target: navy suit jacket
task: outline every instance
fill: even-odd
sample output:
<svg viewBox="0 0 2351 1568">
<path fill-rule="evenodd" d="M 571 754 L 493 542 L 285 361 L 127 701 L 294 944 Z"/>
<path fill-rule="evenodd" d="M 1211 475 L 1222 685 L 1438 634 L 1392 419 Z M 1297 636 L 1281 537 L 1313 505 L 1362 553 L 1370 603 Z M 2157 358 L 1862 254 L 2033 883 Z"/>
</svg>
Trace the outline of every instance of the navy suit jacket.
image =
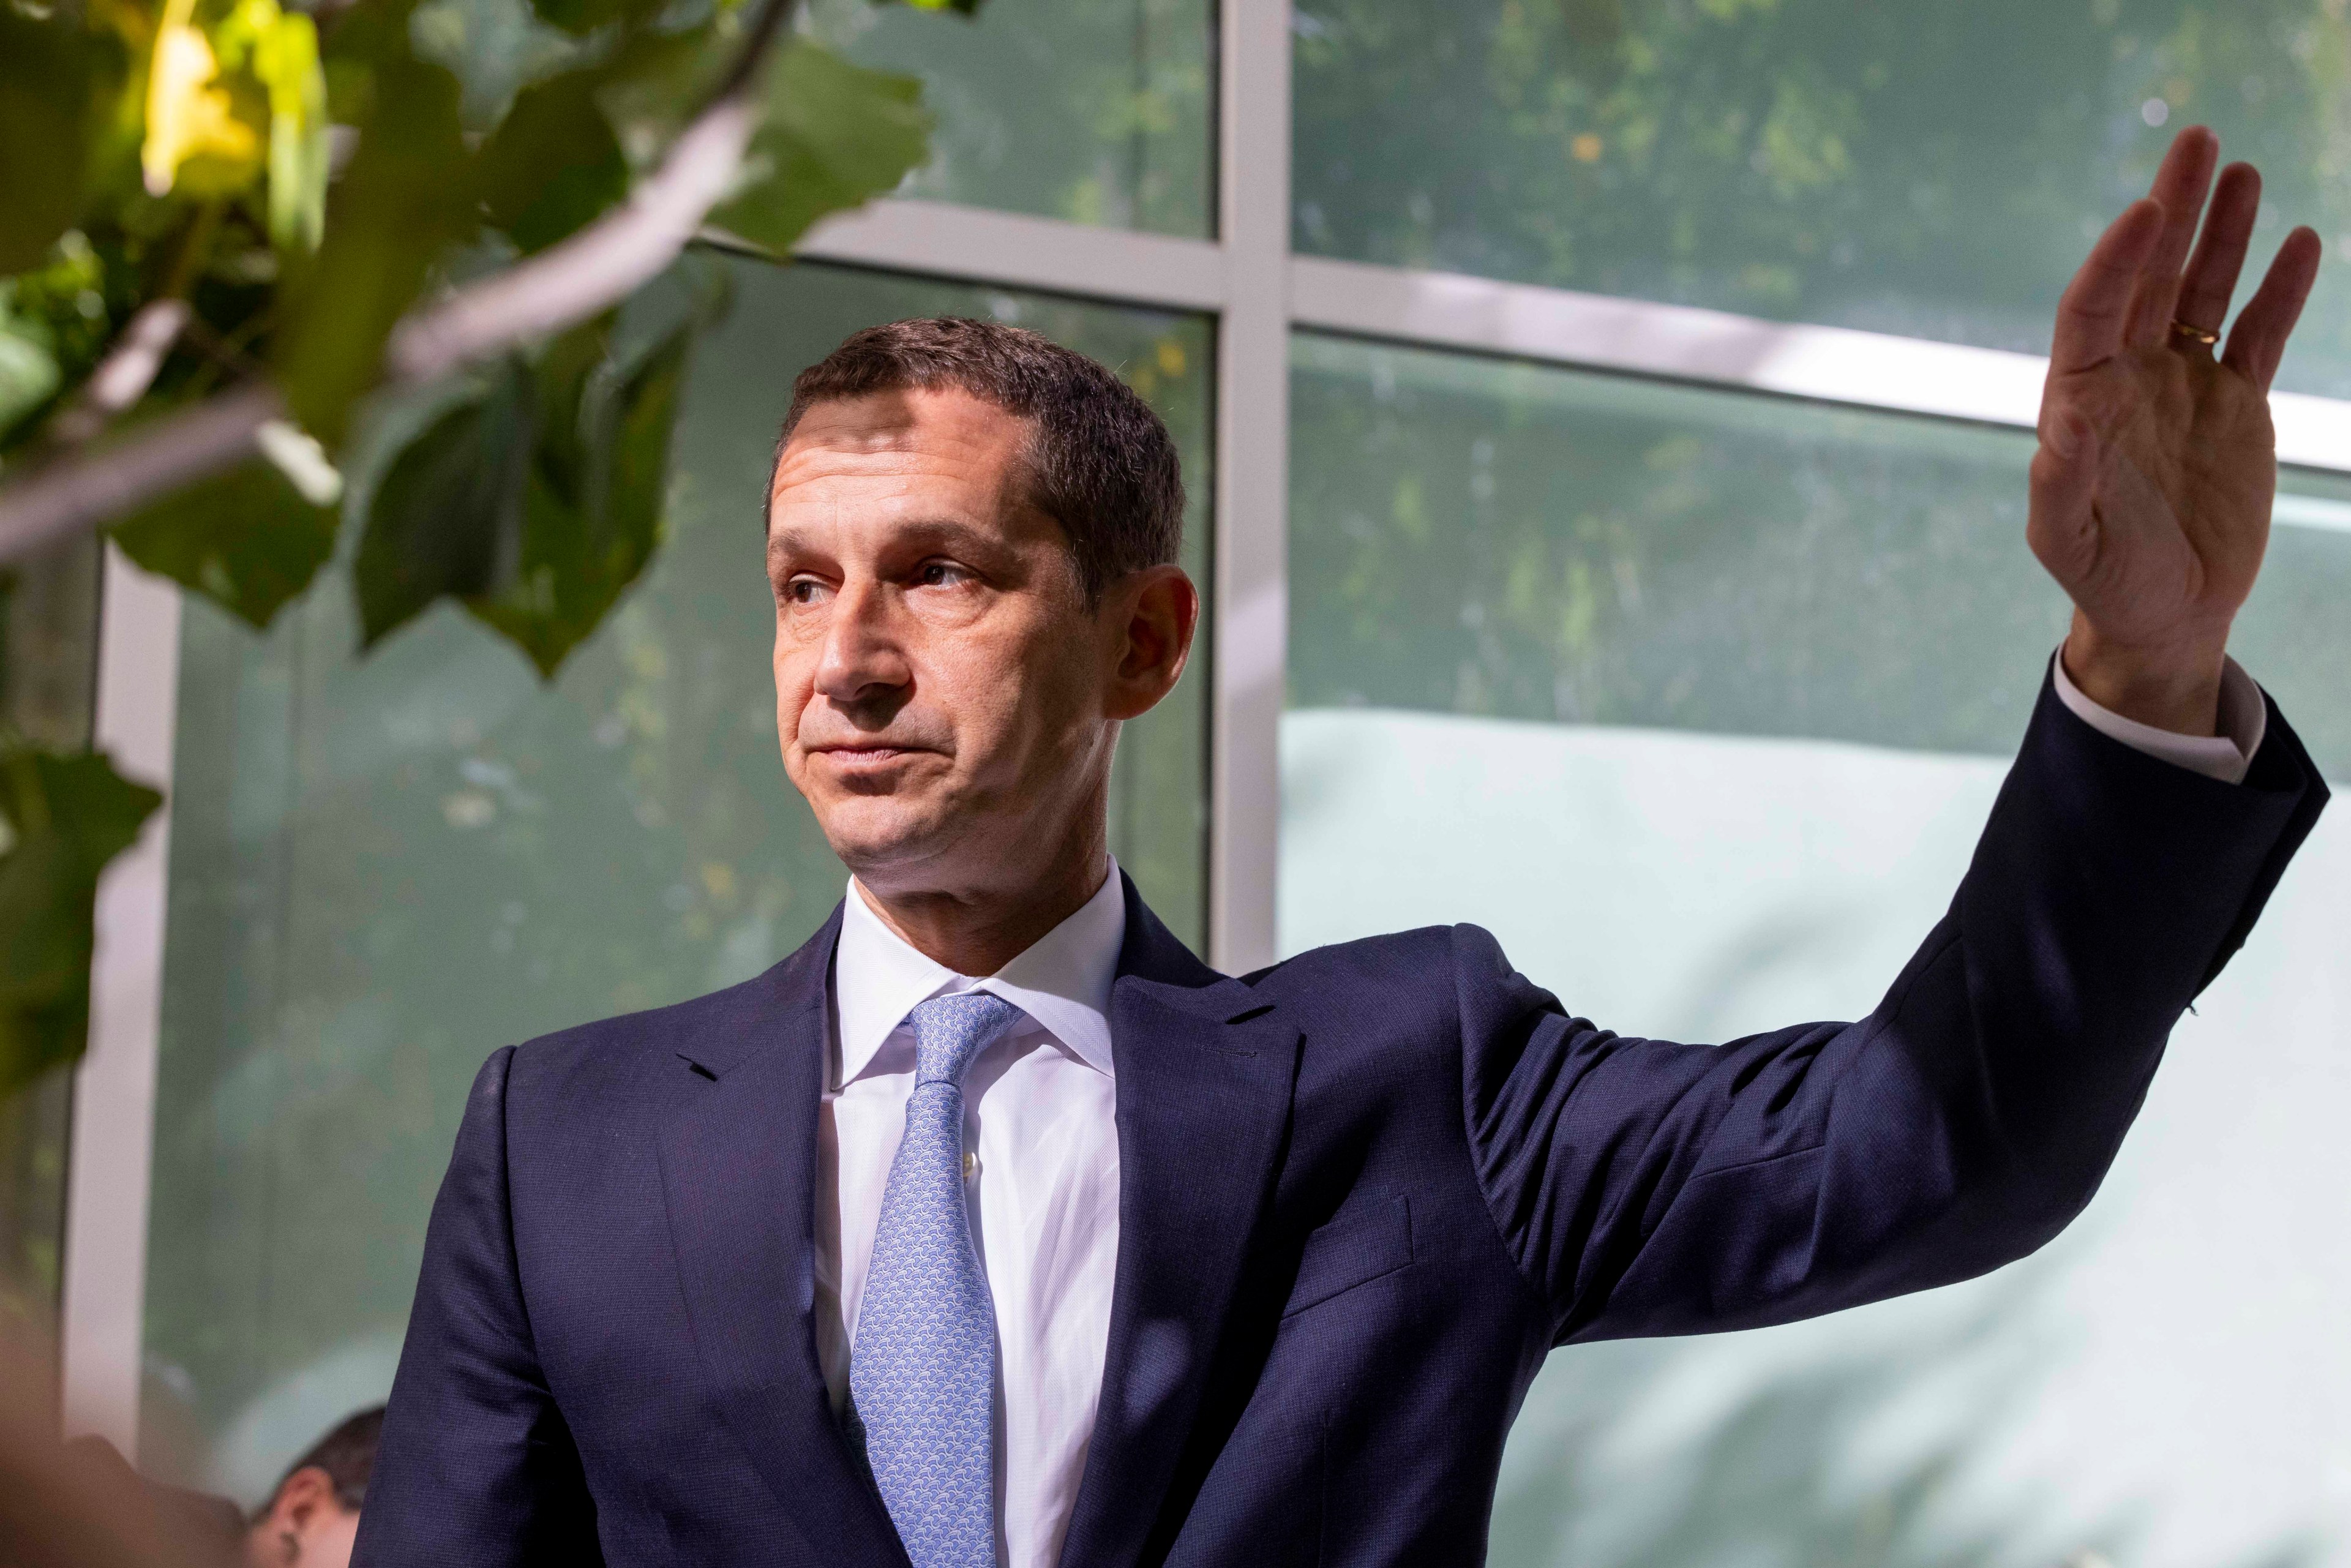
<svg viewBox="0 0 2351 1568">
<path fill-rule="evenodd" d="M 1123 1224 L 1098 1421 L 1061 1562 L 1067 1565 L 1480 1563 L 1505 1432 L 1546 1353 L 1573 1341 L 1740 1329 L 1819 1313 L 1977 1275 L 2039 1247 L 2088 1202 L 2140 1103 L 2172 1023 L 2237 946 L 2326 796 L 2308 757 L 2275 709 L 2251 778 L 2233 788 L 2142 756 L 2084 726 L 2045 691 L 1954 903 L 1867 1019 L 1798 1026 L 1713 1047 L 1625 1038 L 1596 1028 L 1514 971 L 1476 926 L 1421 930 L 1324 948 L 1240 979 L 1204 967 L 1126 887 L 1127 934 L 1112 1000 Z M 716 995 L 500 1050 L 479 1074 L 439 1199 L 357 1550 L 360 1568 L 585 1563 L 904 1568 L 905 1553 L 831 1411 L 811 1339 L 813 1204 L 835 919 L 768 974 Z M 1559 887 L 1562 904 L 1608 890 Z"/>
</svg>

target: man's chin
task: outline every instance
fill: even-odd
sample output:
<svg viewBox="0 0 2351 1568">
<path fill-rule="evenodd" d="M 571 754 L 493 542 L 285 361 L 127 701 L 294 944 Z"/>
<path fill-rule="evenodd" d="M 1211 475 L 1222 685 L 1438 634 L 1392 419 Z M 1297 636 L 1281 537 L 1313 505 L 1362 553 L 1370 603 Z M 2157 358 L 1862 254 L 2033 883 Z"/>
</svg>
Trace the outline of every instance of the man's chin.
<svg viewBox="0 0 2351 1568">
<path fill-rule="evenodd" d="M 835 854 L 869 885 L 893 881 L 909 871 L 938 861 L 953 835 L 938 813 L 916 809 L 904 800 L 853 795 L 831 801 L 819 814 L 820 825 Z"/>
</svg>

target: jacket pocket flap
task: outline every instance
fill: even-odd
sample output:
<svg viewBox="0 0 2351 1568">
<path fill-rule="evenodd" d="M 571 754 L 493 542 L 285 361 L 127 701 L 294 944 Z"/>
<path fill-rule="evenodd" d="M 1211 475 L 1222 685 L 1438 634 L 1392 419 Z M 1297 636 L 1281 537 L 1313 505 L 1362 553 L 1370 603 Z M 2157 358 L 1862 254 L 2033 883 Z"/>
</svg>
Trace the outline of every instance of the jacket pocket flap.
<svg viewBox="0 0 2351 1568">
<path fill-rule="evenodd" d="M 1405 1267 L 1414 1260 L 1408 1202 L 1403 1194 L 1367 1197 L 1308 1235 L 1283 1316 L 1291 1315 L 1358 1286 Z"/>
</svg>

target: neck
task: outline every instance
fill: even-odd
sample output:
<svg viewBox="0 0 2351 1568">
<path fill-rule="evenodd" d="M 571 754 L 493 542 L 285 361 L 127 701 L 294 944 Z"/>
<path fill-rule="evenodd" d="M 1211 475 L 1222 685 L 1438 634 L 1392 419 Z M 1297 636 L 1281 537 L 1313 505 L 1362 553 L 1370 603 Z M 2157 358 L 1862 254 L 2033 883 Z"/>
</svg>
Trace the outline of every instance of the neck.
<svg viewBox="0 0 2351 1568">
<path fill-rule="evenodd" d="M 1011 886 L 989 886 L 983 890 L 875 889 L 861 875 L 854 881 L 860 897 L 891 931 L 931 959 L 963 976 L 984 977 L 995 974 L 1081 907 L 1100 890 L 1110 870 L 1105 832 L 1100 823 L 1068 852 L 1047 857 L 1046 875 Z"/>
</svg>

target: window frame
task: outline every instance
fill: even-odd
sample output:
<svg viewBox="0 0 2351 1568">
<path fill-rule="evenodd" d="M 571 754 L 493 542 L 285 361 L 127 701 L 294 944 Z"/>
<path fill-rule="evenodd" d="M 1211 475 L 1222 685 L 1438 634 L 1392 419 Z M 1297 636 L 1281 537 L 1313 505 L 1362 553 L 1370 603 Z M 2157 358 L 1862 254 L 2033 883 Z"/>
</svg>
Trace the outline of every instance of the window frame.
<svg viewBox="0 0 2351 1568">
<path fill-rule="evenodd" d="M 1208 958 L 1228 973 L 1275 961 L 1280 803 L 1279 729 L 1286 684 L 1289 356 L 1291 331 L 1301 329 L 1938 418 L 2031 429 L 2047 361 L 2028 354 L 1290 253 L 1291 17 L 1289 0 L 1219 0 L 1215 240 L 1100 228 L 946 203 L 889 198 L 822 225 L 795 249 L 809 258 L 1210 316 L 1216 350 L 1211 642 L 1194 677 L 1209 681 Z M 76 1071 L 69 1149 L 62 1312 L 62 1403 L 68 1434 L 97 1433 L 136 1458 L 177 671 L 180 591 L 135 569 L 109 544 L 101 609 L 96 739 L 130 775 L 159 782 L 168 796 L 138 842 L 110 867 L 99 892 L 89 1051 Z M 2351 474 L 2351 402 L 2279 392 L 2271 398 L 2283 465 Z"/>
</svg>

